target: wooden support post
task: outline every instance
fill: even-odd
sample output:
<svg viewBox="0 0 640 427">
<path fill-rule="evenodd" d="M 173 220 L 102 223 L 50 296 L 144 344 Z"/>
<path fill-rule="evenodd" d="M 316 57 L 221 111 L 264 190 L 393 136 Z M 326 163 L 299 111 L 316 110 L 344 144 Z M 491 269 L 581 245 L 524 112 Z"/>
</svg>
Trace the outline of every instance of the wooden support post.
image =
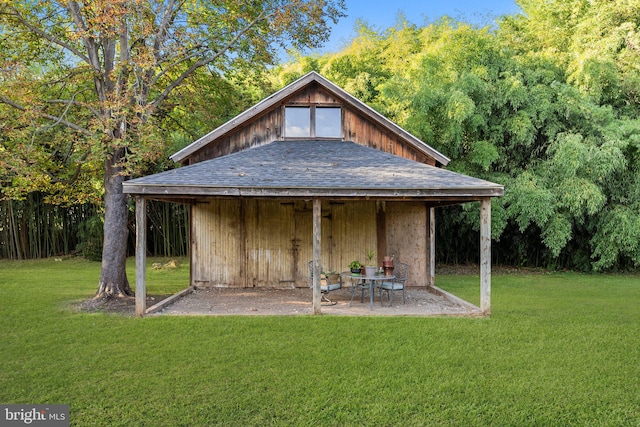
<svg viewBox="0 0 640 427">
<path fill-rule="evenodd" d="M 491 198 L 487 197 L 481 199 L 480 226 L 480 294 L 480 307 L 483 314 L 490 315 L 491 311 L 490 305 L 491 293 Z"/>
<path fill-rule="evenodd" d="M 321 314 L 321 288 L 320 290 L 321 282 L 321 199 L 315 197 L 313 200 L 313 314 Z"/>
<path fill-rule="evenodd" d="M 435 208 L 431 207 L 429 210 L 429 251 L 429 269 L 427 283 L 428 286 L 435 286 L 435 267 L 436 263 L 435 258 L 436 233 L 435 214 Z"/>
<path fill-rule="evenodd" d="M 382 263 L 384 256 L 388 255 L 387 244 L 386 217 L 386 207 L 384 201 L 376 202 L 376 211 L 377 255 L 376 265 L 382 265 Z"/>
<path fill-rule="evenodd" d="M 146 199 L 138 194 L 136 197 L 136 281 L 135 304 L 135 311 L 137 316 L 141 317 L 145 315 L 146 309 L 146 222 Z"/>
</svg>

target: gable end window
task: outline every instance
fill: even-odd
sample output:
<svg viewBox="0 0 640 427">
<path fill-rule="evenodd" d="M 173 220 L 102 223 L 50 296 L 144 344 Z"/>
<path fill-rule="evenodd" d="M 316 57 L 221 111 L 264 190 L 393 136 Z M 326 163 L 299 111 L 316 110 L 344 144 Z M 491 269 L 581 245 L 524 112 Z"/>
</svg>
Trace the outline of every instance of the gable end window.
<svg viewBox="0 0 640 427">
<path fill-rule="evenodd" d="M 301 106 L 287 106 L 285 109 L 285 117 L 284 136 L 287 138 L 342 138 L 341 107 Z"/>
</svg>

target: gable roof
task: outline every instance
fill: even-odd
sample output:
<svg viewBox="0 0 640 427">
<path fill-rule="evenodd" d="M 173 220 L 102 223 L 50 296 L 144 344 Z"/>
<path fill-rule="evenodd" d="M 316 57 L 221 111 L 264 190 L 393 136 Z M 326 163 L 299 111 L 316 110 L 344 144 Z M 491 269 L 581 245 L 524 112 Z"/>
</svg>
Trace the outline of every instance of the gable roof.
<svg viewBox="0 0 640 427">
<path fill-rule="evenodd" d="M 236 197 L 240 196 L 259 197 L 307 197 L 311 196 L 341 198 L 428 199 L 444 203 L 477 200 L 481 197 L 502 196 L 504 186 L 410 160 L 351 142 L 306 140 L 296 141 L 279 141 L 160 173 L 123 182 L 124 192 L 159 197 Z"/>
<path fill-rule="evenodd" d="M 450 159 L 382 115 L 341 88 L 314 71 L 312 71 L 230 120 L 169 157 L 176 162 L 181 162 L 214 140 L 226 134 L 235 128 L 243 125 L 252 119 L 276 106 L 290 96 L 298 92 L 313 83 L 317 84 L 334 96 L 340 99 L 348 106 L 357 111 L 365 117 L 385 128 L 420 152 L 435 159 L 437 163 L 445 166 L 449 163 Z"/>
</svg>

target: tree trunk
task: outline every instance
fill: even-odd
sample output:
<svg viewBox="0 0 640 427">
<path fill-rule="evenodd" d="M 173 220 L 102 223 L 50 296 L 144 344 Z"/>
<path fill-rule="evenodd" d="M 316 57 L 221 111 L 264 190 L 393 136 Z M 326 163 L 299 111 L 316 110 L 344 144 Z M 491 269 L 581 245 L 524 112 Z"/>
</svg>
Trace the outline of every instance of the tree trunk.
<svg viewBox="0 0 640 427">
<path fill-rule="evenodd" d="M 104 198 L 105 208 L 104 237 L 101 272 L 98 290 L 94 298 L 106 298 L 132 296 L 133 292 L 130 287 L 126 273 L 126 261 L 128 230 L 128 196 L 123 193 L 122 184 L 125 178 L 121 173 L 121 168 L 117 166 L 122 157 L 122 149 L 117 149 L 115 155 L 107 155 L 105 161 L 105 194 Z"/>
</svg>

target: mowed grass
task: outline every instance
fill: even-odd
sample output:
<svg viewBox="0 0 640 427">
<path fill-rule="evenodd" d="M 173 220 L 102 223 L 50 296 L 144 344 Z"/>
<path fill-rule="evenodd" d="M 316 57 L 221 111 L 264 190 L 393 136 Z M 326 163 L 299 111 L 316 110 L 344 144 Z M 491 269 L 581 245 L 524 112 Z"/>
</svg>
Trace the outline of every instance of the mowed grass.
<svg viewBox="0 0 640 427">
<path fill-rule="evenodd" d="M 492 318 L 295 317 L 149 317 L 141 319 L 112 314 L 77 312 L 71 303 L 92 296 L 97 286 L 100 264 L 79 259 L 14 262 L 0 261 L 0 403 L 70 403 L 72 426 L 261 426 L 265 425 L 392 426 L 639 426 L 640 416 L 640 275 L 529 274 L 493 276 Z M 183 266 L 175 271 L 148 271 L 148 293 L 166 294 L 186 287 L 189 271 Z M 436 276 L 438 286 L 478 303 L 478 276 Z M 133 263 L 130 259 L 130 281 L 134 282 Z"/>
</svg>

